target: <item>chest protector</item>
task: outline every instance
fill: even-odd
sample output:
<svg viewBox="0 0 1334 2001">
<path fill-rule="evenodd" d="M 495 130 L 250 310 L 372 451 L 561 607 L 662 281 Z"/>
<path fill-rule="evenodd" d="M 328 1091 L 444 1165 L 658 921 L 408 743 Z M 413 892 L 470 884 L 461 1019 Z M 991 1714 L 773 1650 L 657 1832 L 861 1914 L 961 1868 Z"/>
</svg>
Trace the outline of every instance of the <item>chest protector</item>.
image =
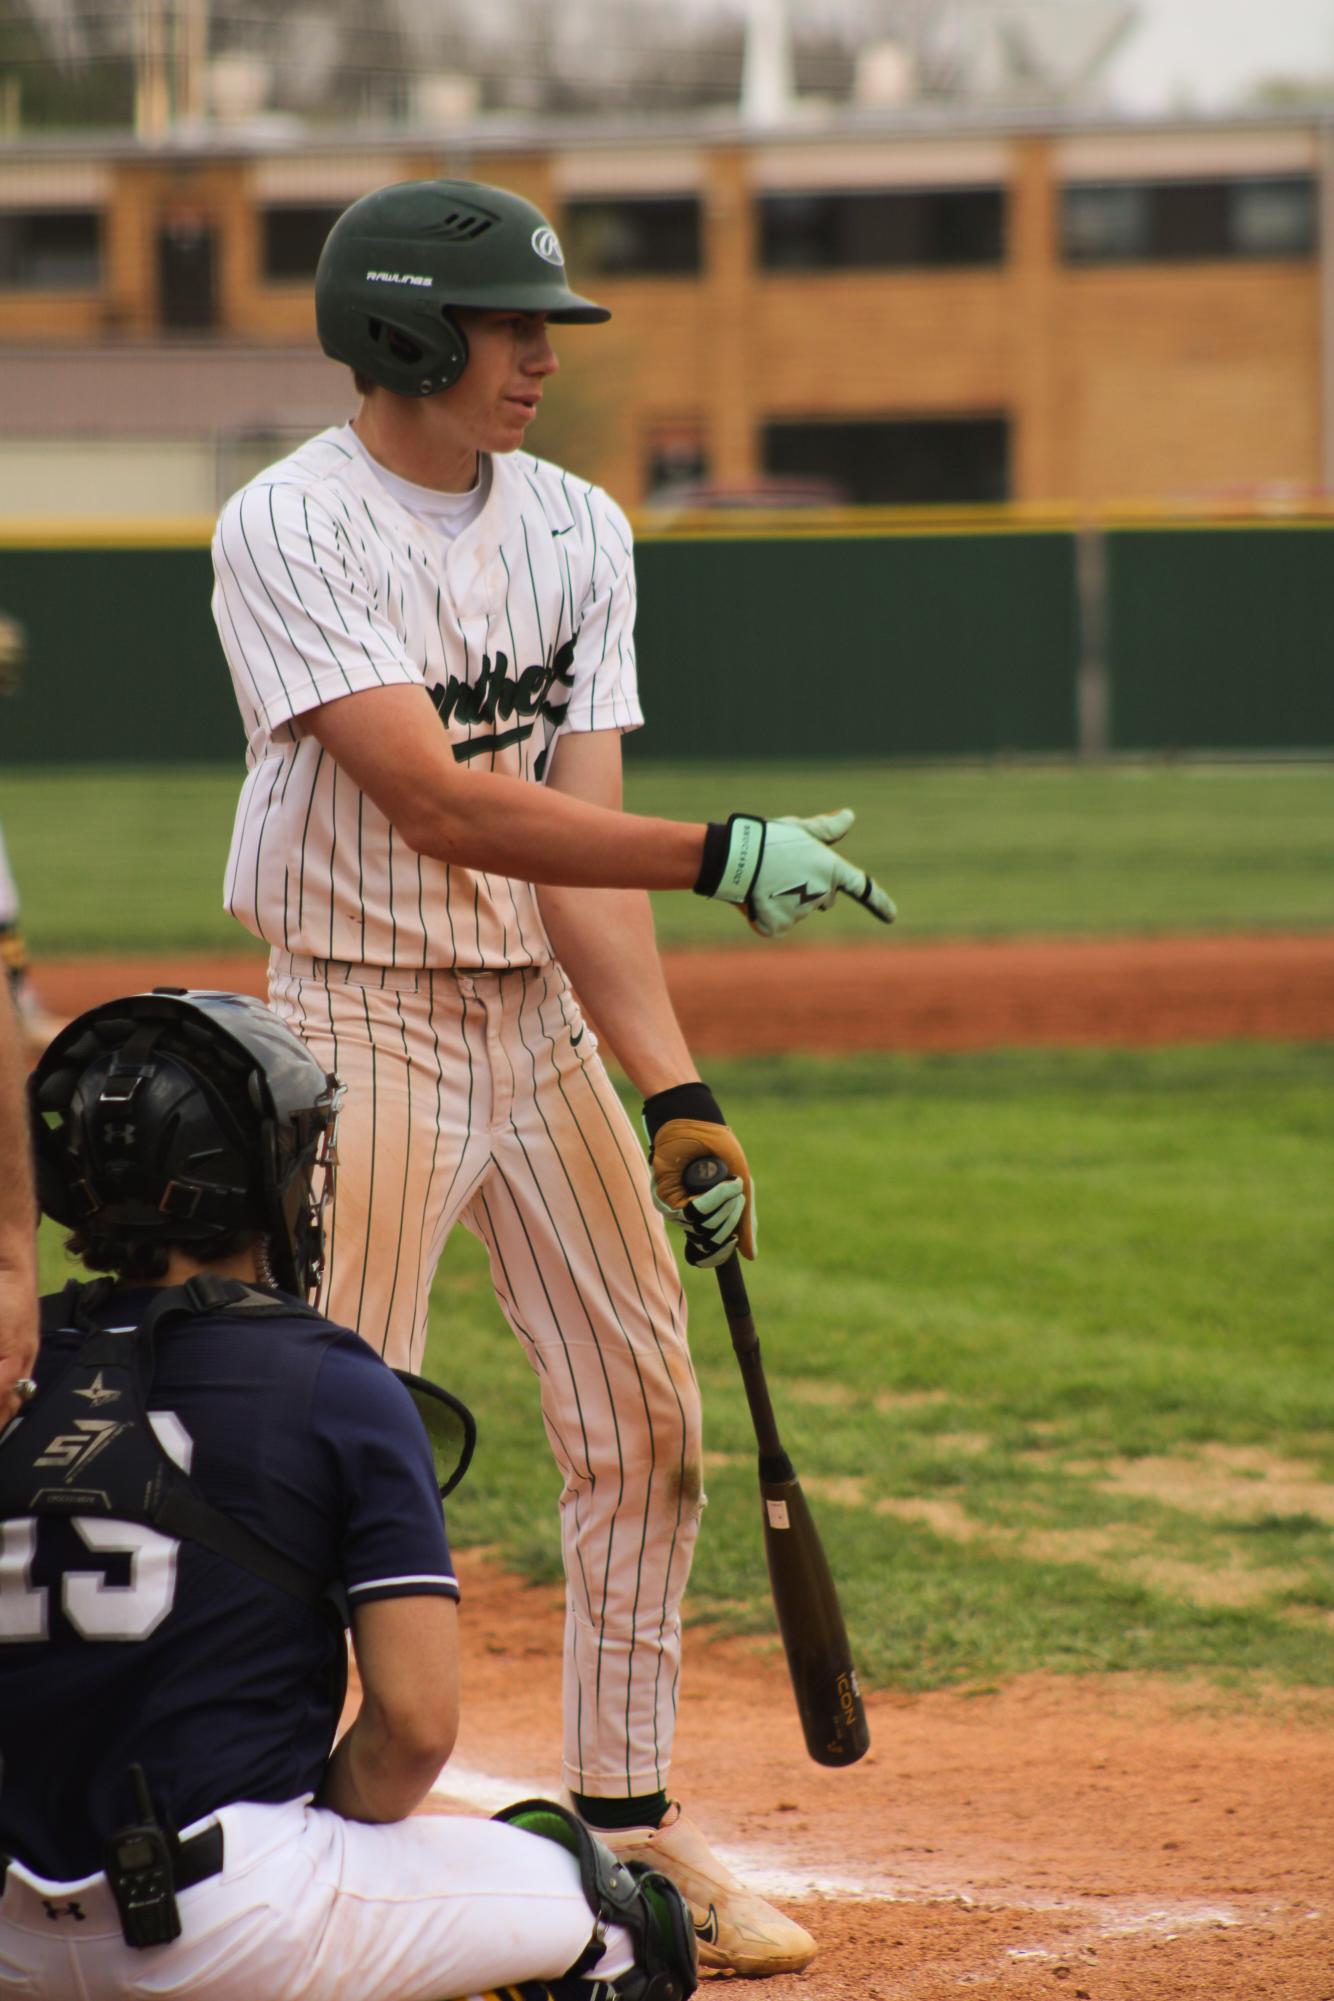
<svg viewBox="0 0 1334 2001">
<path fill-rule="evenodd" d="M 154 1373 L 156 1336 L 165 1326 L 203 1314 L 239 1314 L 262 1318 L 320 1317 L 312 1309 L 206 1272 L 179 1287 L 161 1289 L 134 1333 L 107 1333 L 93 1324 L 115 1287 L 109 1278 L 82 1287 L 76 1280 L 42 1305 L 42 1336 L 67 1327 L 88 1328 L 87 1338 L 63 1372 L 44 1389 L 35 1407 L 10 1426 L 0 1443 L 0 1521 L 22 1516 L 100 1516 L 143 1524 L 175 1539 L 197 1543 L 328 1616 L 338 1629 L 343 1678 L 347 1672 L 342 1633 L 349 1618 L 346 1596 L 338 1581 L 319 1576 L 210 1503 L 195 1482 L 167 1455 L 148 1417 L 148 1397 Z"/>
</svg>

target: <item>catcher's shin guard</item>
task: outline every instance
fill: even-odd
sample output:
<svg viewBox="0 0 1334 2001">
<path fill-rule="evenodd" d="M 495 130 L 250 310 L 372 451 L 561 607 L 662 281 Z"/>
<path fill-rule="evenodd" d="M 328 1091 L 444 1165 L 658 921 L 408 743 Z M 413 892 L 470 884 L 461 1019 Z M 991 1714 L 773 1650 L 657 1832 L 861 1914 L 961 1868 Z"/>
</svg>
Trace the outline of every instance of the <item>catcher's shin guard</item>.
<svg viewBox="0 0 1334 2001">
<path fill-rule="evenodd" d="M 530 1799 L 502 1809 L 494 1818 L 563 1846 L 576 1859 L 582 1887 L 595 1921 L 589 1945 L 559 1983 L 548 1983 L 556 1997 L 571 1992 L 566 1983 L 577 1977 L 586 1994 L 585 1976 L 596 1982 L 596 1967 L 603 1951 L 607 1925 L 618 1924 L 628 1932 L 635 1949 L 635 1969 L 599 1986 L 615 2001 L 687 2001 L 698 1984 L 696 1941 L 689 1910 L 679 1891 L 666 1877 L 640 1863 L 621 1863 L 570 1810 L 547 1799 Z"/>
</svg>

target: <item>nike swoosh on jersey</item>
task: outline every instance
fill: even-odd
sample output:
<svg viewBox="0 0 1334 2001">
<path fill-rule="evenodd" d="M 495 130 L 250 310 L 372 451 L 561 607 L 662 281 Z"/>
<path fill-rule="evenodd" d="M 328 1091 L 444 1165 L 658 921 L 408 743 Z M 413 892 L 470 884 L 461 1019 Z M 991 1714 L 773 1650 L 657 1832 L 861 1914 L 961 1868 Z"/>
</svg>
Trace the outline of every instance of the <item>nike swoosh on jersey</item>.
<svg viewBox="0 0 1334 2001">
<path fill-rule="evenodd" d="M 586 1024 L 582 1024 L 577 1033 L 570 1036 L 570 1046 L 575 1047 L 581 1042 L 586 1032 Z"/>
<path fill-rule="evenodd" d="M 569 533 L 575 524 L 571 523 L 562 528 L 552 528 L 551 532 L 553 539 L 560 537 Z"/>
<path fill-rule="evenodd" d="M 719 1927 L 716 1907 L 711 1902 L 706 1919 L 702 1922 L 694 1920 L 694 1928 L 697 1938 L 708 1944 L 714 1944 L 718 1941 Z"/>
</svg>

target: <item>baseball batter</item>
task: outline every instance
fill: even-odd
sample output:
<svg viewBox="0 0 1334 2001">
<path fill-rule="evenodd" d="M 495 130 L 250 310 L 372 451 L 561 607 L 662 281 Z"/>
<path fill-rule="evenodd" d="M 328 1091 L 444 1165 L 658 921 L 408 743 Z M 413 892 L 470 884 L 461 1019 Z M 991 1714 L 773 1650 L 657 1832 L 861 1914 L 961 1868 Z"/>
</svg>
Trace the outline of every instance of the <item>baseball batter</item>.
<svg viewBox="0 0 1334 2001">
<path fill-rule="evenodd" d="M 691 1059 L 666 993 L 645 890 L 683 888 L 737 904 L 769 936 L 845 892 L 889 922 L 889 898 L 831 848 L 853 817 L 690 825 L 622 813 L 620 735 L 641 722 L 634 653 L 635 575 L 627 517 L 603 491 L 519 449 L 557 365 L 549 327 L 609 317 L 567 285 L 559 242 L 539 211 L 507 191 L 469 182 L 425 181 L 384 189 L 353 204 L 332 230 L 316 276 L 317 325 L 325 351 L 354 368 L 359 413 L 261 474 L 227 504 L 215 533 L 215 614 L 248 736 L 248 761 L 226 876 L 227 908 L 269 945 L 272 1003 L 348 1089 L 323 1307 L 407 1367 L 421 1357 L 432 1274 L 456 1221 L 485 1243 L 498 1300 L 536 1370 L 546 1431 L 562 1475 L 561 1524 L 567 1590 L 564 1777 L 578 1810 L 620 1853 L 671 1873 L 693 1905 L 704 1963 L 757 1974 L 801 1967 L 815 1950 L 806 1931 L 735 1882 L 667 1791 L 680 1668 L 680 1607 L 702 1506 L 699 1404 L 678 1277 L 660 1219 L 681 1222 L 695 1263 L 754 1248 L 750 1179 L 743 1151 Z M 584 1005 L 643 1098 L 652 1173 L 601 1063 Z M 721 1154 L 734 1173 L 708 1196 L 687 1204 L 681 1170 L 702 1152 Z"/>
</svg>

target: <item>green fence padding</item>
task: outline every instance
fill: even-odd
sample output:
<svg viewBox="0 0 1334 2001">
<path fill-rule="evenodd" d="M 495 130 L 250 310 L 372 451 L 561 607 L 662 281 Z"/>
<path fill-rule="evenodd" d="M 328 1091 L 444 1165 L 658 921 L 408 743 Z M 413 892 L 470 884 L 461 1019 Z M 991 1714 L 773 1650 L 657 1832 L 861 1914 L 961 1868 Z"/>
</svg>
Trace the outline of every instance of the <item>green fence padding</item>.
<svg viewBox="0 0 1334 2001">
<path fill-rule="evenodd" d="M 1074 639 L 1073 565 L 1069 538 L 1062 535 L 1006 535 L 645 543 L 639 548 L 639 647 L 641 682 L 649 723 L 635 747 L 655 756 L 882 757 L 1069 750 L 1072 742 Z M 0 706 L 0 762 L 238 761 L 243 751 L 240 727 L 209 609 L 211 577 L 207 550 L 0 550 L 0 603 L 29 627 L 30 657 L 22 697 Z"/>
<path fill-rule="evenodd" d="M 1334 744 L 1334 529 L 1325 525 L 1110 532 L 1107 539 L 1107 638 L 1111 683 L 1111 748 L 1121 751 L 1327 749 Z"/>
<path fill-rule="evenodd" d="M 1074 680 L 1077 642 L 1073 540 L 1064 534 L 1004 534 L 645 543 L 638 550 L 640 687 L 648 723 L 635 746 L 653 757 L 872 758 L 1070 751 L 1074 745 Z"/>
<path fill-rule="evenodd" d="M 638 548 L 640 685 L 649 727 L 630 738 L 633 754 L 659 758 L 870 759 L 1072 753 L 1079 636 L 1073 532 L 941 530 L 935 533 L 643 540 Z M 1108 530 L 1104 622 L 1114 752 L 1328 750 L 1334 742 L 1334 526 Z M 0 702 L 0 763 L 218 762 L 239 769 L 245 745 L 210 611 L 211 569 L 207 548 L 0 548 L 0 608 L 23 620 L 30 640 L 22 692 Z"/>
<path fill-rule="evenodd" d="M 241 767 L 245 737 L 210 612 L 212 573 L 209 549 L 136 549 L 0 549 L 0 608 L 23 621 L 28 633 L 28 655 L 19 696 L 0 701 L 0 762 L 142 762 L 225 761 Z"/>
</svg>

